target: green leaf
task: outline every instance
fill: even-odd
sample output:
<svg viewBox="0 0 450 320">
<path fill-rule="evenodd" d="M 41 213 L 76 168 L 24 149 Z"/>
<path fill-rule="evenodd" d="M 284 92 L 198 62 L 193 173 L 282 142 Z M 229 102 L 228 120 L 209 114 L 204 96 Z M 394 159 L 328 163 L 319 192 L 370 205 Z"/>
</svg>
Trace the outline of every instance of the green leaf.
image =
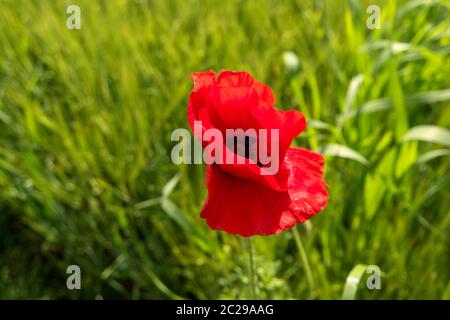
<svg viewBox="0 0 450 320">
<path fill-rule="evenodd" d="M 422 164 L 432 160 L 439 157 L 449 155 L 450 153 L 450 149 L 437 149 L 439 150 L 434 150 L 427 152 L 423 154 L 417 159 L 416 163 Z"/>
<path fill-rule="evenodd" d="M 416 140 L 434 143 L 450 147 L 450 130 L 437 126 L 426 125 L 422 126 L 417 126 L 412 128 L 406 133 L 402 139 L 402 141 L 412 141 Z"/>
<path fill-rule="evenodd" d="M 344 106 L 344 112 L 349 112 L 352 108 L 354 102 L 357 96 L 358 90 L 364 79 L 364 75 L 363 74 L 359 74 L 353 77 L 347 90 Z"/>
<path fill-rule="evenodd" d="M 178 225 L 185 231 L 188 233 L 190 233 L 194 232 L 194 227 L 191 222 L 187 219 L 185 215 L 178 207 L 178 206 L 169 199 L 164 197 L 161 201 L 161 206 L 164 212 Z"/>
<path fill-rule="evenodd" d="M 100 276 L 102 280 L 106 280 L 110 278 L 110 277 L 127 259 L 128 258 L 124 255 L 119 255 L 112 264 L 105 269 L 103 271 Z"/>
<path fill-rule="evenodd" d="M 171 291 L 161 280 L 154 271 L 147 267 L 148 268 L 144 268 L 144 272 L 148 278 L 150 278 L 154 285 L 162 292 L 167 295 L 170 299 L 175 300 L 179 300 L 184 298 L 180 296 Z"/>
<path fill-rule="evenodd" d="M 445 0 L 412 0 L 399 9 L 398 14 L 398 19 L 402 18 L 405 14 L 421 6 L 436 6 L 440 5 L 445 6 Z"/>
<path fill-rule="evenodd" d="M 370 51 L 383 49 L 387 49 L 391 51 L 393 53 L 397 53 L 409 50 L 412 48 L 412 44 L 405 42 L 401 42 L 385 40 L 381 40 L 379 41 L 371 42 L 364 44 L 361 48 L 362 51 Z"/>
<path fill-rule="evenodd" d="M 450 281 L 449 281 L 442 297 L 443 300 L 450 300 Z"/>
<path fill-rule="evenodd" d="M 409 125 L 408 117 L 405 106 L 405 101 L 402 86 L 400 80 L 398 76 L 397 67 L 396 63 L 392 62 L 390 64 L 390 75 L 389 88 L 389 92 L 393 107 L 395 116 L 395 136 L 398 142 L 408 129 Z"/>
<path fill-rule="evenodd" d="M 137 210 L 141 210 L 146 208 L 160 204 L 161 200 L 161 198 L 159 197 L 155 198 L 154 198 L 143 201 L 136 204 L 135 207 Z"/>
<path fill-rule="evenodd" d="M 395 163 L 395 174 L 396 178 L 400 178 L 412 165 L 414 165 L 417 159 L 417 148 L 418 150 L 417 142 L 411 142 L 406 144 L 402 144 L 398 150 L 398 151 Z"/>
<path fill-rule="evenodd" d="M 431 104 L 450 100 L 450 89 L 446 89 L 442 90 L 439 90 L 419 93 L 408 96 L 405 97 L 405 105 L 409 107 L 416 105 L 420 105 Z M 339 121 L 343 121 L 351 119 L 360 114 L 368 114 L 388 110 L 392 108 L 392 104 L 390 100 L 386 98 L 371 100 L 365 103 L 358 109 L 349 111 L 344 113 L 339 116 Z"/>
<path fill-rule="evenodd" d="M 320 152 L 324 154 L 324 155 L 333 156 L 344 158 L 356 161 L 366 166 L 370 166 L 370 163 L 366 158 L 356 151 L 346 146 L 338 144 L 330 144 L 325 146 L 320 149 Z"/>
<path fill-rule="evenodd" d="M 357 264 L 351 271 L 347 277 L 346 280 L 343 292 L 341 298 L 341 300 L 353 300 L 355 299 L 358 288 L 358 286 L 362 278 L 365 274 L 368 266 L 363 264 Z"/>
<path fill-rule="evenodd" d="M 177 174 L 169 180 L 164 186 L 162 190 L 162 195 L 163 197 L 167 197 L 171 194 L 178 183 L 180 179 L 180 176 Z"/>
<path fill-rule="evenodd" d="M 308 121 L 308 126 L 312 128 L 325 130 L 329 130 L 329 131 L 333 129 L 333 127 L 329 124 L 326 122 L 325 122 L 318 120 L 317 120 L 312 119 Z"/>
<path fill-rule="evenodd" d="M 385 179 L 381 176 L 376 174 L 369 173 L 365 178 L 364 185 L 364 202 L 365 214 L 368 220 L 372 219 L 377 211 L 382 200 L 385 194 L 387 188 Z"/>
</svg>

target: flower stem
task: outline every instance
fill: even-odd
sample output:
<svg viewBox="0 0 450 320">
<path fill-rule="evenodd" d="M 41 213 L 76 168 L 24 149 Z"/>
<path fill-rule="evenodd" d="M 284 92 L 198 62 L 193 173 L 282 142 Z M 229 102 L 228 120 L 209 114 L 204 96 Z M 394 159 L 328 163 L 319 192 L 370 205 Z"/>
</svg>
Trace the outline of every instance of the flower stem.
<svg viewBox="0 0 450 320">
<path fill-rule="evenodd" d="M 255 276 L 254 262 L 253 251 L 252 242 L 250 237 L 249 236 L 246 240 L 248 249 L 249 257 L 249 276 L 250 282 L 249 280 L 251 292 L 251 299 L 255 300 L 256 299 L 257 299 L 256 291 Z"/>
<path fill-rule="evenodd" d="M 291 230 L 293 230 L 294 238 L 304 267 L 307 279 L 310 289 L 310 299 L 312 299 L 315 297 L 316 293 L 315 289 L 315 285 L 311 270 L 308 258 L 302 241 L 298 231 L 296 227 L 295 227 Z"/>
</svg>

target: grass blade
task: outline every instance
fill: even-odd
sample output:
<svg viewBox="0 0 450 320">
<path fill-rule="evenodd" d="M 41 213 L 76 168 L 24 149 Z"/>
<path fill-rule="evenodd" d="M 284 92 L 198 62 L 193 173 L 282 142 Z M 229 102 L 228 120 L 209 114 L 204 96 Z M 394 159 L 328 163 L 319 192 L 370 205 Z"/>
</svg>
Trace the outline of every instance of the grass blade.
<svg viewBox="0 0 450 320">
<path fill-rule="evenodd" d="M 353 300 L 355 299 L 358 288 L 358 286 L 362 278 L 366 272 L 366 270 L 368 266 L 363 264 L 357 264 L 351 271 L 347 277 L 342 295 L 341 300 Z"/>
<path fill-rule="evenodd" d="M 416 141 L 416 140 L 420 141 L 429 142 L 445 146 L 450 147 L 450 130 L 442 127 L 429 125 L 425 125 L 421 126 L 417 126 L 412 128 L 403 136 L 402 141 Z"/>
<path fill-rule="evenodd" d="M 434 150 L 427 152 L 423 154 L 418 158 L 416 162 L 422 164 L 423 164 L 436 158 L 443 156 L 449 155 L 450 153 L 450 149 L 437 149 L 439 150 Z"/>
<path fill-rule="evenodd" d="M 418 93 L 405 97 L 405 104 L 408 108 L 414 105 L 420 105 L 431 104 L 450 100 L 450 89 L 446 89 L 440 90 Z M 339 121 L 345 121 L 355 117 L 359 114 L 367 114 L 379 112 L 388 110 L 392 108 L 392 104 L 390 100 L 386 98 L 382 98 L 369 101 L 365 103 L 358 109 L 349 111 L 344 113 L 339 116 Z"/>
<path fill-rule="evenodd" d="M 320 149 L 320 152 L 324 154 L 324 155 L 333 156 L 344 158 L 356 161 L 366 166 L 370 166 L 370 163 L 366 158 L 356 151 L 346 146 L 338 144 L 330 144 L 325 146 Z"/>
</svg>

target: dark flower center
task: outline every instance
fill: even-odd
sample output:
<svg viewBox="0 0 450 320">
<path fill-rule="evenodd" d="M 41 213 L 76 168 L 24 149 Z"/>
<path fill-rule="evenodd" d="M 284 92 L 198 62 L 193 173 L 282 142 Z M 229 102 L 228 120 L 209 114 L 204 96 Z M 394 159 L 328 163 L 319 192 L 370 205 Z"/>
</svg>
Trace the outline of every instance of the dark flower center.
<svg viewBox="0 0 450 320">
<path fill-rule="evenodd" d="M 260 167 L 264 166 L 258 161 L 257 154 L 257 139 L 258 138 L 247 135 L 240 139 L 236 136 L 233 137 L 233 149 L 232 149 L 234 153 L 256 162 L 259 167 Z"/>
</svg>

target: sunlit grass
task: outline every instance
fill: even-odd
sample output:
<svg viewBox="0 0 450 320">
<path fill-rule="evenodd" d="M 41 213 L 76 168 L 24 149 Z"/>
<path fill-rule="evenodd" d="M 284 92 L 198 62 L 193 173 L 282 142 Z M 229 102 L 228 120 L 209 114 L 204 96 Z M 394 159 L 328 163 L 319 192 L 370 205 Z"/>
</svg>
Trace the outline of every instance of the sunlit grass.
<svg viewBox="0 0 450 320">
<path fill-rule="evenodd" d="M 341 298 L 348 275 L 356 265 L 378 265 L 383 273 L 382 290 L 366 290 L 363 277 L 355 298 L 450 299 L 449 241 L 450 215 L 449 173 L 450 81 L 450 38 L 449 3 L 444 1 L 375 1 L 381 7 L 381 30 L 368 30 L 366 25 L 368 1 L 349 1 L 93 1 L 81 0 L 82 30 L 67 30 L 65 9 L 72 1 L 28 1 L 2 0 L 0 6 L 0 298 L 249 298 L 246 248 L 242 238 L 211 231 L 198 216 L 205 194 L 203 166 L 174 166 L 170 161 L 170 132 L 177 127 L 187 127 L 186 104 L 192 85 L 189 75 L 192 71 L 230 69 L 247 71 L 275 89 L 278 108 L 302 110 L 308 119 L 308 128 L 294 144 L 322 151 L 327 155 L 326 177 L 330 187 L 331 200 L 326 210 L 298 228 L 312 273 L 312 281 L 307 275 L 292 231 L 269 237 L 255 237 L 253 243 L 260 298 L 317 299 Z M 82 291 L 66 290 L 66 267 L 77 263 L 82 269 Z M 287 69 L 282 55 L 289 50 L 299 58 L 298 70 Z"/>
</svg>

